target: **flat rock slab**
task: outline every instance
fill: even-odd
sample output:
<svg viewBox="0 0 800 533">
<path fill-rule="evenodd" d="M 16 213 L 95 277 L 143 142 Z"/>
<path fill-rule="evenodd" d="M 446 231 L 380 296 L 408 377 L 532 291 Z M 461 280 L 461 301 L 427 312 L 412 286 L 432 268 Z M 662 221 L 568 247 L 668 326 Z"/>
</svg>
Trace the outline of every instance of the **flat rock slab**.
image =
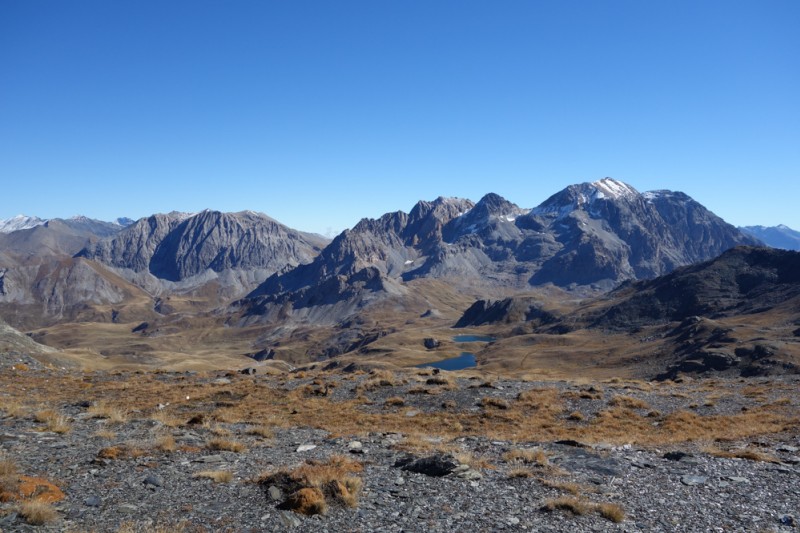
<svg viewBox="0 0 800 533">
<path fill-rule="evenodd" d="M 681 477 L 681 483 L 688 486 L 693 486 L 705 484 L 707 482 L 708 478 L 704 476 L 694 475 L 686 475 Z"/>
</svg>

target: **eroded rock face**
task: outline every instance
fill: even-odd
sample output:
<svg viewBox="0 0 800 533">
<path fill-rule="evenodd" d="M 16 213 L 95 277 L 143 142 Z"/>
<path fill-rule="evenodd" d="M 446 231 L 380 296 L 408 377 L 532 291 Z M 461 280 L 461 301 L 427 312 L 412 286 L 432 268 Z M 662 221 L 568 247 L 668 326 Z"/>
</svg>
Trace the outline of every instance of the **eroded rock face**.
<svg viewBox="0 0 800 533">
<path fill-rule="evenodd" d="M 264 215 L 252 212 L 228 213 L 205 211 L 191 216 L 180 213 L 152 216 L 137 222 L 116 235 L 85 248 L 79 255 L 113 266 L 138 272 L 147 271 L 158 278 L 170 281 L 179 281 L 209 270 L 216 272 L 233 269 L 261 268 L 273 271 L 311 261 L 326 242 L 323 238 L 293 230 Z"/>
</svg>

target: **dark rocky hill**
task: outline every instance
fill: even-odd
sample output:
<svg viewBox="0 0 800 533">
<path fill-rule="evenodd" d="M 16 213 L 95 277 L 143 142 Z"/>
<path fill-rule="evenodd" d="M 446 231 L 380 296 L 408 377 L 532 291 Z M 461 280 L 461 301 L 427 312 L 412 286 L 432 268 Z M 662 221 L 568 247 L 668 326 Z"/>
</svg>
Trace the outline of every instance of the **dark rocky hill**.
<svg viewBox="0 0 800 533">
<path fill-rule="evenodd" d="M 489 324 L 526 322 L 536 321 L 538 326 L 553 323 L 558 319 L 556 315 L 550 311 L 544 309 L 540 298 L 526 297 L 511 297 L 500 300 L 478 300 L 465 311 L 454 327 L 459 328 Z"/>
<path fill-rule="evenodd" d="M 800 253 L 760 247 L 737 247 L 710 261 L 682 268 L 668 275 L 652 280 L 635 282 L 619 288 L 608 295 L 609 302 L 614 302 L 592 319 L 592 325 L 596 326 L 628 329 L 634 327 L 667 321 L 681 321 L 693 316 L 702 316 L 713 318 L 762 312 L 800 296 Z"/>
</svg>

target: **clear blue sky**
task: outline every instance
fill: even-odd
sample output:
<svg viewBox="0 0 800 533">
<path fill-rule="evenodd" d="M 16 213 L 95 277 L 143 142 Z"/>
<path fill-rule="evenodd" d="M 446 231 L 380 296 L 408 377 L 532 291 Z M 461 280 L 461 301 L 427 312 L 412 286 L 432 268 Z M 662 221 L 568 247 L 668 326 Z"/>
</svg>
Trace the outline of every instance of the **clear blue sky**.
<svg viewBox="0 0 800 533">
<path fill-rule="evenodd" d="M 661 188 L 684 191 L 733 224 L 800 225 L 800 2 L 759 0 L 546 1 L 395 0 L 335 1 L 2 0 L 0 14 L 0 219 L 21 213 L 59 218 L 79 213 L 96 218 L 137 217 L 172 210 L 258 210 L 299 229 L 326 233 L 354 225 L 361 217 L 408 209 L 418 200 L 445 195 L 477 199 L 494 191 L 523 207 L 532 207 L 567 185 L 612 176 L 642 191 Z"/>
</svg>

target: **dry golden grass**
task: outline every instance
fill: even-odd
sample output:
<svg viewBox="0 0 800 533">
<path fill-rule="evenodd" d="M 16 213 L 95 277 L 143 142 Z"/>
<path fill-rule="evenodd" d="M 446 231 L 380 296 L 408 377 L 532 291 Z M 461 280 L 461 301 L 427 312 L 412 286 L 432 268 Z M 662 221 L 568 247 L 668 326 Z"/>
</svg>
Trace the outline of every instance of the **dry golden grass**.
<svg viewBox="0 0 800 533">
<path fill-rule="evenodd" d="M 169 453 L 174 452 L 177 448 L 176 442 L 173 436 L 169 434 L 158 436 L 155 442 L 156 448 L 164 452 L 168 452 Z"/>
<path fill-rule="evenodd" d="M 591 503 L 584 500 L 573 497 L 559 497 L 559 498 L 547 500 L 543 506 L 543 509 L 547 511 L 562 510 L 568 511 L 576 515 L 584 515 L 589 513 L 592 509 Z"/>
<path fill-rule="evenodd" d="M 205 478 L 210 479 L 216 483 L 230 483 L 233 479 L 233 474 L 228 471 L 201 471 L 196 473 L 191 477 L 198 478 Z"/>
<path fill-rule="evenodd" d="M 39 411 L 34 414 L 34 419 L 38 422 L 45 424 L 45 430 L 48 431 L 61 434 L 69 432 L 71 428 L 67 417 L 51 409 Z"/>
<path fill-rule="evenodd" d="M 410 388 L 407 390 L 407 394 L 414 394 L 435 395 L 439 395 L 442 391 L 438 389 L 429 388 L 422 385 Z"/>
<path fill-rule="evenodd" d="M 38 500 L 31 500 L 22 502 L 18 504 L 16 510 L 19 515 L 23 517 L 28 524 L 39 526 L 50 524 L 54 522 L 58 519 L 58 514 L 54 507 L 49 503 Z"/>
<path fill-rule="evenodd" d="M 562 413 L 564 409 L 563 401 L 558 390 L 554 388 L 537 388 L 520 392 L 517 397 L 517 402 L 522 406 L 537 413 L 541 417 L 553 417 Z"/>
<path fill-rule="evenodd" d="M 15 476 L 18 472 L 18 468 L 15 462 L 11 459 L 6 457 L 0 456 L 0 477 L 11 476 Z"/>
<path fill-rule="evenodd" d="M 509 409 L 510 405 L 509 402 L 503 399 L 494 397 L 483 397 L 481 400 L 481 406 L 485 408 L 494 408 L 506 410 Z"/>
<path fill-rule="evenodd" d="M 113 460 L 118 459 L 132 459 L 148 455 L 147 451 L 141 447 L 135 445 L 122 444 L 103 448 L 98 451 L 97 457 L 103 459 L 109 459 Z"/>
<path fill-rule="evenodd" d="M 240 453 L 246 450 L 245 445 L 240 442 L 233 440 L 222 438 L 215 438 L 208 441 L 207 446 L 208 449 L 218 451 L 228 451 Z"/>
<path fill-rule="evenodd" d="M 3 398 L 3 402 L 0 406 L 0 410 L 7 416 L 13 418 L 22 418 L 30 414 L 30 407 L 19 401 L 7 398 Z"/>
<path fill-rule="evenodd" d="M 628 396 L 614 396 L 608 403 L 612 406 L 617 406 L 630 409 L 650 409 L 650 405 L 646 402 L 640 399 L 634 397 Z"/>
<path fill-rule="evenodd" d="M 265 473 L 256 480 L 264 487 L 275 485 L 289 495 L 285 503 L 293 511 L 308 515 L 325 513 L 329 504 L 338 504 L 349 507 L 357 506 L 358 498 L 362 485 L 362 480 L 356 474 L 363 471 L 363 464 L 341 455 L 334 455 L 324 462 L 311 460 L 291 470 L 284 469 Z"/>
<path fill-rule="evenodd" d="M 437 374 L 439 375 L 434 375 L 426 379 L 425 382 L 428 385 L 436 385 L 445 387 L 452 390 L 457 389 L 457 383 L 452 377 L 441 374 Z"/>
<path fill-rule="evenodd" d="M 536 465 L 544 467 L 549 465 L 549 460 L 545 452 L 538 448 L 515 448 L 503 454 L 503 459 L 508 463 L 520 463 L 530 465 Z"/>
<path fill-rule="evenodd" d="M 515 466 L 508 470 L 508 478 L 530 478 L 534 476 L 534 472 L 529 468 L 521 466 Z"/>
<path fill-rule="evenodd" d="M 704 449 L 705 452 L 716 457 L 727 458 L 734 458 L 760 462 L 776 463 L 776 464 L 781 462 L 777 457 L 771 454 L 751 449 L 742 449 L 724 450 L 714 447 L 709 447 Z"/>
<path fill-rule="evenodd" d="M 95 418 L 105 419 L 107 424 L 121 424 L 128 421 L 128 415 L 127 411 L 121 408 L 102 403 L 96 403 L 88 408 L 87 412 Z"/>
<path fill-rule="evenodd" d="M 397 377 L 393 372 L 386 370 L 372 370 L 369 375 L 369 379 L 365 380 L 359 387 L 360 389 L 370 391 L 382 387 L 393 387 L 401 384 L 402 380 Z"/>
<path fill-rule="evenodd" d="M 401 406 L 405 405 L 405 401 L 402 397 L 396 396 L 392 396 L 394 397 L 387 398 L 384 403 L 384 405 L 388 407 L 393 406 Z"/>
<path fill-rule="evenodd" d="M 101 430 L 96 431 L 93 436 L 99 438 L 109 440 L 116 438 L 117 434 L 113 431 L 105 429 Z"/>
<path fill-rule="evenodd" d="M 169 411 L 163 410 L 157 410 L 150 415 L 150 419 L 160 423 L 168 427 L 178 427 L 183 425 L 185 421 L 173 413 Z"/>
<path fill-rule="evenodd" d="M 0 457 L 0 502 L 5 502 L 14 500 L 18 491 L 19 486 L 18 469 L 16 463 L 11 459 L 4 457 Z"/>
<path fill-rule="evenodd" d="M 50 375 L 46 381 L 34 372 L 10 376 L 0 373 L 0 390 L 9 403 L 46 401 L 53 405 L 68 404 L 78 397 L 88 400 L 124 406 L 132 412 L 152 413 L 155 403 L 167 403 L 185 422 L 194 413 L 213 413 L 206 417 L 218 421 L 222 418 L 244 424 L 260 423 L 276 429 L 297 426 L 325 430 L 335 437 L 362 434 L 367 431 L 402 433 L 406 435 L 428 435 L 443 444 L 467 435 L 479 435 L 489 439 L 519 442 L 545 442 L 564 439 L 615 444 L 664 445 L 690 441 L 709 442 L 742 439 L 794 430 L 800 422 L 792 405 L 763 405 L 754 400 L 745 401 L 747 411 L 731 415 L 705 414 L 662 408 L 662 413 L 646 414 L 619 406 L 600 406 L 597 415 L 588 416 L 579 424 L 568 421 L 565 401 L 556 387 L 538 386 L 520 393 L 507 409 L 438 409 L 407 417 L 405 408 L 368 410 L 360 399 L 333 400 L 331 396 L 309 396 L 280 386 L 278 380 L 236 380 L 225 388 L 230 391 L 230 400 L 219 406 L 207 382 L 181 377 L 168 379 L 149 373 L 122 373 L 122 377 L 100 374 L 92 374 L 93 387 L 87 391 L 81 388 L 84 376 L 80 374 Z M 678 386 L 697 397 L 699 384 L 687 383 Z M 653 395 L 669 395 L 669 386 L 659 385 Z M 731 394 L 749 385 L 732 382 Z M 790 397 L 788 391 L 775 396 Z M 435 385 L 427 389 L 442 389 Z"/>
<path fill-rule="evenodd" d="M 221 437 L 229 437 L 233 434 L 231 431 L 219 425 L 213 425 L 208 429 L 215 435 Z"/>
<path fill-rule="evenodd" d="M 269 426 L 265 425 L 254 425 L 247 428 L 246 433 L 249 435 L 253 435 L 268 439 L 274 438 L 275 434 L 273 428 Z"/>
<path fill-rule="evenodd" d="M 625 513 L 622 507 L 616 504 L 608 503 L 595 504 L 595 511 L 603 517 L 615 523 L 622 523 L 625 519 Z"/>
<path fill-rule="evenodd" d="M 562 510 L 568 511 L 576 515 L 584 515 L 592 512 L 596 512 L 605 518 L 616 523 L 624 521 L 625 517 L 624 511 L 619 505 L 608 503 L 596 503 L 575 497 L 562 497 L 554 499 L 547 500 L 542 509 L 547 511 Z"/>
<path fill-rule="evenodd" d="M 573 411 L 567 418 L 568 420 L 575 421 L 577 422 L 582 421 L 586 418 L 584 416 L 581 412 L 577 411 Z"/>
<path fill-rule="evenodd" d="M 462 464 L 464 464 L 475 470 L 484 469 L 495 469 L 494 465 L 485 457 L 479 457 L 470 452 L 459 452 L 454 454 L 456 461 Z"/>
<path fill-rule="evenodd" d="M 433 451 L 445 453 L 455 453 L 458 451 L 453 445 L 444 443 L 439 439 L 418 433 L 404 434 L 402 441 L 394 445 L 393 448 L 403 451 L 424 452 L 428 452 Z"/>
<path fill-rule="evenodd" d="M 582 494 L 598 492 L 596 488 L 572 482 L 564 482 L 545 479 L 540 479 L 541 484 L 554 489 L 569 493 L 576 496 Z"/>
</svg>

